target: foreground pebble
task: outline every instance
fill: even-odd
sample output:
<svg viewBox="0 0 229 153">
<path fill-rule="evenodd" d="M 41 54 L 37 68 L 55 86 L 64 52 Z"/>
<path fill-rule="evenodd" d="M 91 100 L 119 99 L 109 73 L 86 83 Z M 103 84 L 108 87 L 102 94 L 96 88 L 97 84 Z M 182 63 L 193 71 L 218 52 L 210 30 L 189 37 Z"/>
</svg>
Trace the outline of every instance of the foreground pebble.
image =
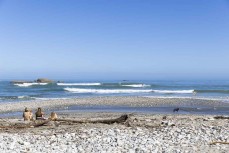
<svg viewBox="0 0 229 153">
<path fill-rule="evenodd" d="M 229 141 L 228 122 L 227 120 L 225 126 L 207 126 L 203 124 L 197 127 L 193 125 L 187 126 L 168 126 L 160 128 L 131 127 L 121 126 L 88 128 L 84 129 L 83 127 L 79 128 L 77 132 L 72 133 L 67 130 L 63 133 L 44 134 L 24 133 L 0 133 L 0 152 L 7 152 L 11 153 L 15 152 L 47 152 L 51 153 L 60 152 L 66 152 L 70 153 L 75 152 L 83 152 L 87 153 L 94 152 L 128 152 L 132 153 L 163 152 L 170 152 L 174 153 L 193 152 L 228 152 L 229 148 L 229 144 L 222 144 L 210 145 L 209 143 L 213 141 Z"/>
</svg>

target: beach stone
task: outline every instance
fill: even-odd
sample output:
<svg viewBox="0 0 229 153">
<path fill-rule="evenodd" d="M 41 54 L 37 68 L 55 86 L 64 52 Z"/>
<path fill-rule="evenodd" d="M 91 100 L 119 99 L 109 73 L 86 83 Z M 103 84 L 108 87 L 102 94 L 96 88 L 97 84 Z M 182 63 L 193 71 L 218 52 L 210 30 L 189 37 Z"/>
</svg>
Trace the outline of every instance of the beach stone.
<svg viewBox="0 0 229 153">
<path fill-rule="evenodd" d="M 168 122 L 176 123 L 176 127 L 168 126 L 161 126 L 158 128 L 144 127 L 146 123 L 143 117 L 139 117 L 136 123 L 139 126 L 128 127 L 121 124 L 110 125 L 96 124 L 89 124 L 85 127 L 79 124 L 75 125 L 62 125 L 55 129 L 47 127 L 43 127 L 27 129 L 28 131 L 13 133 L 0 132 L 0 152 L 10 152 L 15 151 L 20 152 L 24 151 L 31 152 L 61 152 L 65 153 L 70 152 L 137 152 L 141 153 L 150 152 L 205 152 L 227 152 L 229 146 L 221 144 L 209 145 L 210 142 L 217 141 L 228 141 L 229 135 L 228 130 L 229 122 L 223 120 L 219 120 L 215 123 L 209 121 L 204 121 L 204 125 L 198 120 L 191 120 L 192 126 L 190 126 L 190 116 L 167 116 Z M 158 115 L 158 118 L 154 116 L 152 117 L 159 120 L 156 122 L 160 125 L 162 117 Z M 218 127 L 213 128 L 214 123 Z M 30 151 L 29 151 L 25 148 L 30 148 Z M 180 120 L 179 117 L 185 118 Z M 215 130 L 215 134 L 213 134 Z"/>
<path fill-rule="evenodd" d="M 18 144 L 23 145 L 24 145 L 24 142 L 20 141 L 18 141 Z"/>
<path fill-rule="evenodd" d="M 28 142 L 24 142 L 24 146 L 25 145 L 27 146 L 31 144 Z"/>
</svg>

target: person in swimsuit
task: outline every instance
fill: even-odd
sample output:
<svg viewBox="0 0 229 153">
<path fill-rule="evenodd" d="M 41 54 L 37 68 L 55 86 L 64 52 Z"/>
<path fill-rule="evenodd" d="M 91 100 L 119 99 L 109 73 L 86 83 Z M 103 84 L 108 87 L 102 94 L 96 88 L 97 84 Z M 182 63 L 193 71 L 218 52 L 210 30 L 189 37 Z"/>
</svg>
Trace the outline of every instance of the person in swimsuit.
<svg viewBox="0 0 229 153">
<path fill-rule="evenodd" d="M 41 109 L 40 106 L 35 114 L 36 116 L 36 120 L 45 120 L 44 115 L 44 111 L 43 113 Z"/>
<path fill-rule="evenodd" d="M 24 113 L 23 111 L 23 115 L 24 121 L 29 121 L 33 120 L 33 114 L 31 110 L 29 110 L 26 106 Z"/>
</svg>

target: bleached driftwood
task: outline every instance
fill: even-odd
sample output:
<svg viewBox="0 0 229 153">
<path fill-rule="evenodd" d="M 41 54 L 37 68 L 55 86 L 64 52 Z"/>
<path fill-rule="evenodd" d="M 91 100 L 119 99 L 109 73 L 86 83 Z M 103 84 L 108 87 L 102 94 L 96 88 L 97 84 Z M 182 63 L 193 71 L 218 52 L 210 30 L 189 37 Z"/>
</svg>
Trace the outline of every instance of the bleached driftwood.
<svg viewBox="0 0 229 153">
<path fill-rule="evenodd" d="M 225 142 L 218 141 L 210 143 L 210 145 L 214 145 L 218 143 L 221 144 L 229 144 L 229 142 Z"/>
<path fill-rule="evenodd" d="M 28 124 L 19 125 L 5 126 L 0 126 L 0 129 L 17 129 L 30 128 L 39 127 L 44 125 L 50 122 L 50 121 L 54 121 L 69 122 L 82 124 L 83 123 L 97 123 L 108 124 L 119 123 L 123 123 L 128 119 L 128 115 L 125 114 L 118 118 L 113 119 L 109 119 L 93 120 L 80 120 L 64 119 L 53 119 L 49 118 L 49 119 L 37 122 L 33 122 Z"/>
<path fill-rule="evenodd" d="M 79 120 L 65 119 L 61 119 L 59 118 L 54 120 L 57 121 L 62 121 L 67 122 L 78 123 L 82 124 L 83 123 L 91 123 L 95 124 L 95 123 L 110 124 L 117 123 L 121 123 L 125 122 L 128 118 L 128 115 L 124 114 L 126 115 L 122 115 L 121 117 L 113 119 L 109 119 L 93 120 Z"/>
<path fill-rule="evenodd" d="M 19 125 L 5 126 L 0 126 L 0 129 L 17 129 L 30 128 L 42 126 L 48 123 L 49 122 L 51 121 L 49 120 L 43 120 L 45 121 L 41 121 L 37 123 L 35 122 L 29 124 Z"/>
</svg>

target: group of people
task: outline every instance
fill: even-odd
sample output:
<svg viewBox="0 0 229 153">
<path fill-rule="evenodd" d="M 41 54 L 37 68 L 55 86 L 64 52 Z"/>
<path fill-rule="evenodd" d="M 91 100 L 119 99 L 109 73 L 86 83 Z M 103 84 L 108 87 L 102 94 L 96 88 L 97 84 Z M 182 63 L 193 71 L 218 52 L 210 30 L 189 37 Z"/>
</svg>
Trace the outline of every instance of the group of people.
<svg viewBox="0 0 229 153">
<path fill-rule="evenodd" d="M 33 114 L 32 110 L 29 110 L 26 106 L 24 113 L 23 111 L 23 115 L 24 121 L 31 121 L 35 120 L 33 118 Z M 36 112 L 35 114 L 36 120 L 45 120 L 44 113 L 40 107 L 39 107 Z M 54 112 L 52 112 L 50 118 L 52 120 L 58 119 L 57 118 L 57 114 Z"/>
</svg>

